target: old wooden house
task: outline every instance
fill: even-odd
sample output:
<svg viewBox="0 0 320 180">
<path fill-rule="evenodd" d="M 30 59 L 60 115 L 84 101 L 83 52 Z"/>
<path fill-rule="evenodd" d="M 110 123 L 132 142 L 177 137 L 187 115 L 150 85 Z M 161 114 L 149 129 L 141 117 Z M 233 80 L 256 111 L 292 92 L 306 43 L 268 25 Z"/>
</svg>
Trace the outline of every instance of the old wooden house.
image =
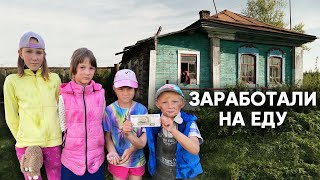
<svg viewBox="0 0 320 180">
<path fill-rule="evenodd" d="M 150 109 L 154 108 L 154 99 L 156 90 L 165 83 L 170 83 L 177 84 L 187 92 L 187 89 L 208 88 L 221 88 L 238 83 L 244 83 L 251 87 L 268 87 L 281 84 L 297 84 L 301 82 L 303 75 L 303 52 L 300 46 L 308 42 L 315 40 L 315 36 L 295 32 L 287 29 L 276 27 L 236 13 L 226 10 L 211 16 L 210 12 L 204 10 L 199 12 L 200 18 L 189 26 L 182 30 L 166 34 L 159 35 L 138 41 L 135 45 L 125 47 L 123 51 L 116 54 L 123 54 L 120 68 L 129 68 L 136 72 L 139 83 L 138 99 Z"/>
</svg>

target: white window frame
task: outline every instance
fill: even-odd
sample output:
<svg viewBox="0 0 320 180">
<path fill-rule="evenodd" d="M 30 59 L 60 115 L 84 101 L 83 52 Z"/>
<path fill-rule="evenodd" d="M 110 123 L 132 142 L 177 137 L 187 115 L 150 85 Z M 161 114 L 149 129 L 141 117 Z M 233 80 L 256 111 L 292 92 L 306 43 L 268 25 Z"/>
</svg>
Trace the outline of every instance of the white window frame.
<svg viewBox="0 0 320 180">
<path fill-rule="evenodd" d="M 197 76 L 196 79 L 197 83 L 194 85 L 199 85 L 200 83 L 200 51 L 181 50 L 178 50 L 178 69 L 177 80 L 178 80 L 177 84 L 183 84 L 179 82 L 182 80 L 181 79 L 181 55 L 184 54 L 191 54 L 196 55 L 197 61 L 196 59 L 197 73 L 196 71 Z M 191 84 L 189 85 L 193 85 L 195 84 Z"/>
</svg>

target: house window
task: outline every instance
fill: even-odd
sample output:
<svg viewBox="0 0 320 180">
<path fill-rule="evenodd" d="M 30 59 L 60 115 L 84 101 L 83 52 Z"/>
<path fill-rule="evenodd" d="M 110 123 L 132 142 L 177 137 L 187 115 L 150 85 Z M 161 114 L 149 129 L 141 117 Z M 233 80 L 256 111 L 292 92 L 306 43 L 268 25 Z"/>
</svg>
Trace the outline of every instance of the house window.
<svg viewBox="0 0 320 180">
<path fill-rule="evenodd" d="M 259 70 L 258 69 L 259 65 L 258 67 L 259 60 L 258 62 L 259 53 L 257 48 L 250 44 L 246 44 L 248 45 L 241 46 L 238 50 L 238 80 L 242 83 L 254 86 L 258 85 L 258 75 Z"/>
<path fill-rule="evenodd" d="M 285 69 L 285 55 L 284 51 L 278 48 L 273 48 L 268 51 L 267 64 L 268 69 L 267 72 L 267 77 L 268 85 L 272 85 L 283 84 L 285 81 L 284 71 Z"/>
<path fill-rule="evenodd" d="M 256 69 L 255 71 L 256 61 L 255 56 L 250 54 L 243 54 L 241 55 L 240 66 L 240 76 L 241 82 L 249 84 L 255 84 L 256 82 Z"/>
<path fill-rule="evenodd" d="M 199 66 L 200 60 L 200 52 L 196 51 L 178 51 L 178 82 L 181 84 L 199 84 L 199 76 L 200 70 Z"/>
<path fill-rule="evenodd" d="M 278 84 L 282 82 L 282 58 L 276 57 L 270 57 L 269 62 L 270 60 L 269 65 L 269 71 L 270 73 L 269 78 L 269 82 L 272 84 Z"/>
</svg>

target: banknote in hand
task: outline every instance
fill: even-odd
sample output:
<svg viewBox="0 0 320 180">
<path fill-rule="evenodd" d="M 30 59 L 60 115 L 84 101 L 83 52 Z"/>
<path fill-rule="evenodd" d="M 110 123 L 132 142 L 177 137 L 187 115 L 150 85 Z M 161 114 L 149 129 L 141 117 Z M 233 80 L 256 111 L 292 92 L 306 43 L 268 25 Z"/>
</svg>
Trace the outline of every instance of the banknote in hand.
<svg viewBox="0 0 320 180">
<path fill-rule="evenodd" d="M 132 123 L 134 128 L 135 127 L 160 127 L 160 114 L 147 114 L 143 115 L 130 115 L 130 120 Z"/>
</svg>

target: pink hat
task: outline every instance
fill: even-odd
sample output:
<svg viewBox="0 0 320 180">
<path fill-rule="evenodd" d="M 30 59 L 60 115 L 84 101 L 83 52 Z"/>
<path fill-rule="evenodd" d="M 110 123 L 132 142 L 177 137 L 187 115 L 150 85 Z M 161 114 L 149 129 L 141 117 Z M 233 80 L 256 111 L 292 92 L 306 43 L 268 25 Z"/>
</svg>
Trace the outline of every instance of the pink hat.
<svg viewBox="0 0 320 180">
<path fill-rule="evenodd" d="M 117 88 L 126 86 L 134 88 L 137 88 L 138 86 L 138 81 L 137 81 L 135 73 L 131 70 L 127 69 L 122 69 L 117 72 L 114 79 L 114 87 Z"/>
</svg>

